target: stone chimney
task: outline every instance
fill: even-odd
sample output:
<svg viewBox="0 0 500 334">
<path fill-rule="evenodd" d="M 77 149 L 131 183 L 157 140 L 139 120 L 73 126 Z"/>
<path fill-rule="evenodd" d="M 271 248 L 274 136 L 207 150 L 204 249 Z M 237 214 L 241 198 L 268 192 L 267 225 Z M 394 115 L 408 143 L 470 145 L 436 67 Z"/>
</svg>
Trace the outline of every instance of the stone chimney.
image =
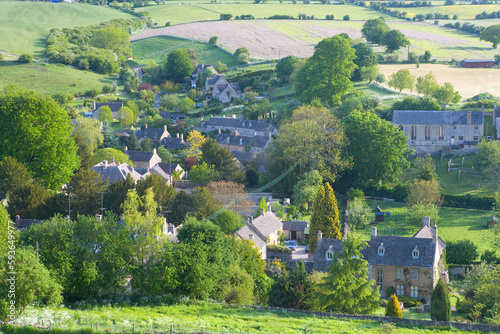
<svg viewBox="0 0 500 334">
<path fill-rule="evenodd" d="M 218 132 L 220 135 L 221 133 L 221 129 L 219 127 Z"/>
<path fill-rule="evenodd" d="M 438 239 L 438 227 L 435 220 L 434 219 L 434 224 L 432 228 L 432 239 L 433 243 L 437 243 Z"/>
<path fill-rule="evenodd" d="M 106 160 L 104 160 L 102 164 L 103 164 L 103 168 L 106 169 L 108 165 L 108 161 Z"/>
<path fill-rule="evenodd" d="M 164 131 L 169 131 L 167 129 L 167 125 L 164 125 Z"/>
<path fill-rule="evenodd" d="M 239 143 L 241 145 L 243 145 L 243 142 L 241 137 Z"/>
<path fill-rule="evenodd" d="M 179 138 L 179 133 L 178 134 L 177 132 L 176 137 Z"/>
<path fill-rule="evenodd" d="M 249 225 L 253 224 L 253 216 L 249 216 L 247 220 L 247 221 Z"/>
<path fill-rule="evenodd" d="M 148 124 L 146 122 L 144 125 L 144 129 L 147 129 L 148 128 Z"/>
<path fill-rule="evenodd" d="M 16 215 L 15 220 L 17 222 L 21 219 L 20 215 Z"/>
<path fill-rule="evenodd" d="M 371 235 L 372 237 L 376 237 L 377 235 L 377 227 L 372 227 L 372 231 Z"/>
<path fill-rule="evenodd" d="M 265 213 L 263 208 L 260 209 L 260 210 L 262 217 L 264 214 Z"/>
<path fill-rule="evenodd" d="M 115 158 L 112 158 L 112 162 L 110 163 L 115 164 Z"/>
<path fill-rule="evenodd" d="M 319 242 L 322 238 L 322 234 L 321 230 L 318 230 L 317 235 L 317 242 Z"/>
<path fill-rule="evenodd" d="M 472 124 L 471 115 L 471 111 L 467 111 L 467 124 Z M 482 110 L 484 113 L 484 107 L 483 105 Z"/>
<path fill-rule="evenodd" d="M 181 132 L 181 142 L 183 139 L 183 134 Z"/>
<path fill-rule="evenodd" d="M 427 226 L 430 227 L 430 217 L 424 216 L 423 219 L 423 227 Z"/>
<path fill-rule="evenodd" d="M 128 151 L 128 147 L 126 145 L 124 149 L 125 152 Z"/>
</svg>

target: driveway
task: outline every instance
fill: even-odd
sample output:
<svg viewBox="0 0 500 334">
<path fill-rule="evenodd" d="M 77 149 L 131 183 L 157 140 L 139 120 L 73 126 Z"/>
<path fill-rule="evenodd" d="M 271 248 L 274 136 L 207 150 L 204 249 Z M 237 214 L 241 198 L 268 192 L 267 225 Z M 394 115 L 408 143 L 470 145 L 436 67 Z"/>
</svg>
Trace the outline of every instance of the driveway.
<svg viewBox="0 0 500 334">
<path fill-rule="evenodd" d="M 298 259 L 307 260 L 308 258 L 308 253 L 305 252 L 305 246 L 301 246 L 299 245 L 296 250 L 292 252 L 292 260 L 300 260 Z"/>
</svg>

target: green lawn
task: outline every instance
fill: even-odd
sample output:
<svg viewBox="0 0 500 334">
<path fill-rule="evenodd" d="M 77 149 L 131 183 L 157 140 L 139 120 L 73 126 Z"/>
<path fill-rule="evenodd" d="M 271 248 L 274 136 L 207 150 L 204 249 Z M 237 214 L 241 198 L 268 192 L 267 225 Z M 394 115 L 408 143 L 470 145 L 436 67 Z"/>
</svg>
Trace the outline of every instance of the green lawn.
<svg viewBox="0 0 500 334">
<path fill-rule="evenodd" d="M 155 60 L 159 64 L 164 62 L 169 52 L 177 47 L 194 49 L 198 59 L 198 64 L 215 64 L 218 60 L 230 67 L 236 65 L 237 63 L 234 57 L 226 52 L 218 48 L 205 43 L 197 42 L 193 42 L 189 40 L 164 36 L 154 37 L 136 41 L 131 43 L 135 63 L 140 65 L 149 63 L 151 60 Z"/>
<path fill-rule="evenodd" d="M 125 18 L 136 18 L 126 13 L 106 7 L 83 4 L 78 4 L 35 2 L 5 1 L 0 1 L 0 37 L 0 51 L 4 51 L 16 54 L 27 53 L 35 53 L 35 56 L 41 56 L 45 45 L 45 39 L 50 30 L 54 28 L 76 27 L 81 26 L 88 26 L 97 24 L 114 19 Z"/>
<path fill-rule="evenodd" d="M 492 211 L 482 210 L 441 207 L 439 210 L 438 229 L 438 234 L 445 242 L 469 239 L 478 247 L 478 251 L 482 253 L 486 250 L 491 249 L 494 245 L 494 232 L 486 227 L 486 221 L 488 217 L 492 215 Z M 405 204 L 399 203 L 367 200 L 367 204 L 371 207 L 375 208 L 378 203 L 383 211 L 389 211 L 392 215 L 386 218 L 384 222 L 380 222 L 377 226 L 378 230 L 378 235 L 390 235 L 410 237 L 420 229 L 420 227 L 408 226 L 406 222 L 406 208 Z M 371 228 L 359 231 L 365 240 L 370 240 Z"/>
<path fill-rule="evenodd" d="M 203 331 L 219 333 L 226 332 L 265 333 L 379 333 L 379 323 L 374 321 L 346 320 L 342 319 L 308 316 L 290 313 L 278 312 L 260 311 L 238 306 L 225 306 L 213 303 L 190 302 L 171 306 L 147 307 L 101 307 L 82 310 L 76 310 L 65 308 L 27 309 L 26 316 L 32 319 L 57 319 L 53 329 L 65 328 L 64 333 L 74 333 L 78 330 L 90 330 L 90 323 L 94 324 L 94 333 L 126 331 L 131 333 L 133 328 L 137 334 L 145 330 L 153 331 L 153 325 L 157 331 L 168 331 L 172 325 L 176 329 Z M 403 327 L 396 327 L 395 333 L 405 333 L 412 334 L 433 331 L 433 329 L 415 329 Z M 449 331 L 445 329 L 440 329 L 439 333 L 458 333 L 458 330 Z M 20 327 L 16 332 L 23 334 L 28 329 Z M 96 331 L 95 324 L 99 324 Z"/>
<path fill-rule="evenodd" d="M 351 20 L 367 20 L 373 18 L 382 17 L 388 20 L 394 20 L 394 18 L 367 8 L 348 4 L 342 5 L 303 4 L 301 3 L 293 4 L 289 2 L 283 2 L 282 4 L 275 2 L 271 2 L 264 4 L 257 4 L 250 2 L 233 4 L 225 3 L 214 4 L 210 3 L 183 2 L 182 4 L 178 3 L 173 4 L 150 6 L 136 9 L 139 12 L 146 11 L 150 13 L 154 21 L 158 23 L 158 27 L 164 26 L 166 22 L 171 22 L 171 24 L 179 24 L 202 21 L 219 20 L 221 13 L 233 14 L 233 18 L 242 15 L 252 15 L 257 19 L 266 18 L 275 15 L 289 15 L 295 17 L 300 13 L 304 13 L 310 16 L 314 16 L 319 19 L 325 19 L 325 15 L 334 15 L 336 20 L 342 20 L 344 15 L 349 15 Z"/>
<path fill-rule="evenodd" d="M 91 89 L 96 89 L 100 91 L 105 84 L 111 84 L 119 78 L 106 76 L 87 71 L 82 71 L 61 65 L 49 64 L 49 70 L 48 75 L 46 64 L 36 63 L 28 65 L 24 64 L 22 65 L 16 62 L 5 62 L 0 64 L 0 90 L 9 85 L 14 85 L 38 92 L 38 93 L 51 95 L 57 93 L 61 93 L 66 94 L 71 93 L 77 95 Z"/>
</svg>

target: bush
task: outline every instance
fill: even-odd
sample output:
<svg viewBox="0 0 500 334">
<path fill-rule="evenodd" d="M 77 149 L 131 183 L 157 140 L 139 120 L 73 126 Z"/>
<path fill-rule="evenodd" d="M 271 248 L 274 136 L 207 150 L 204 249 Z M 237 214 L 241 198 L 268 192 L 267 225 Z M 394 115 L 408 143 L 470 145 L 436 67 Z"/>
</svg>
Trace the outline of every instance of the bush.
<svg viewBox="0 0 500 334">
<path fill-rule="evenodd" d="M 380 73 L 376 76 L 376 82 L 380 83 L 384 83 L 386 80 L 386 78 L 384 74 Z"/>
<path fill-rule="evenodd" d="M 454 242 L 448 242 L 446 248 L 446 262 L 449 264 L 457 264 L 462 265 L 471 264 L 475 261 L 478 256 L 477 246 L 470 240 L 465 239 Z"/>
<path fill-rule="evenodd" d="M 29 54 L 21 54 L 18 59 L 17 61 L 21 63 L 28 63 L 28 64 L 33 62 L 33 56 Z"/>
<path fill-rule="evenodd" d="M 396 289 L 394 287 L 390 286 L 391 287 L 386 288 L 385 292 L 386 294 L 386 296 L 390 296 L 396 293 Z"/>
<path fill-rule="evenodd" d="M 434 290 L 431 297 L 431 307 L 430 314 L 432 320 L 445 321 L 451 321 L 451 308 L 449 292 L 445 282 L 442 278 L 440 278 L 437 285 Z"/>
<path fill-rule="evenodd" d="M 392 294 L 387 304 L 386 309 L 385 316 L 389 317 L 393 317 L 402 318 L 402 312 L 396 294 Z"/>
<path fill-rule="evenodd" d="M 495 203 L 495 196 L 472 196 L 471 194 L 463 195 L 451 195 L 445 194 L 443 197 L 443 201 L 442 205 L 444 206 L 462 208 L 490 210 L 492 209 Z"/>
<path fill-rule="evenodd" d="M 325 19 L 326 17 L 326 20 L 334 20 L 334 15 L 326 15 Z"/>
<path fill-rule="evenodd" d="M 285 246 L 281 245 L 268 245 L 267 247 L 267 251 L 272 252 L 280 253 L 291 254 L 292 252 L 292 250 Z"/>
<path fill-rule="evenodd" d="M 219 43 L 218 42 L 219 37 L 217 36 L 212 36 L 209 40 L 209 44 L 213 46 L 215 46 Z"/>
<path fill-rule="evenodd" d="M 296 18 L 290 15 L 274 15 L 272 16 L 268 17 L 268 19 L 272 19 L 277 20 L 283 19 L 284 20 L 289 19 L 291 20 Z"/>
<path fill-rule="evenodd" d="M 171 25 L 171 22 L 169 21 L 165 23 L 165 27 L 166 25 L 167 27 Z"/>
<path fill-rule="evenodd" d="M 400 302 L 403 302 L 405 308 L 406 307 L 416 307 L 420 305 L 421 304 L 421 300 L 417 298 L 414 297 L 400 296 L 399 299 Z"/>
<path fill-rule="evenodd" d="M 345 15 L 343 18 L 344 21 L 349 21 L 350 20 L 350 16 L 349 15 Z"/>
<path fill-rule="evenodd" d="M 364 194 L 362 190 L 361 189 L 353 188 L 349 188 L 346 194 L 347 199 L 349 200 L 353 200 L 357 198 L 364 198 Z"/>
</svg>

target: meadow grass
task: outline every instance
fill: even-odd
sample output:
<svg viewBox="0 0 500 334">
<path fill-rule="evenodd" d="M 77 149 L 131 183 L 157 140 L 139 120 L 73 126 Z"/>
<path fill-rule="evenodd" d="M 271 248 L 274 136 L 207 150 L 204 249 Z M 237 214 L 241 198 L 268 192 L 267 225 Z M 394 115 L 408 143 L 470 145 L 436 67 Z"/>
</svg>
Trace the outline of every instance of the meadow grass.
<svg viewBox="0 0 500 334">
<path fill-rule="evenodd" d="M 486 210 L 466 209 L 446 207 L 439 208 L 437 223 L 438 227 L 438 234 L 445 242 L 456 241 L 466 239 L 470 240 L 477 246 L 478 250 L 481 254 L 495 246 L 495 238 L 494 231 L 486 227 L 487 218 L 491 216 L 493 212 Z M 401 203 L 367 200 L 369 207 L 374 209 L 379 204 L 382 210 L 390 212 L 390 217 L 385 217 L 385 221 L 377 224 L 378 231 L 378 235 L 390 235 L 410 237 L 420 229 L 421 225 L 417 226 L 410 226 L 407 222 L 407 213 L 406 204 Z M 370 240 L 371 229 L 359 230 L 364 240 Z"/>
<path fill-rule="evenodd" d="M 236 65 L 237 63 L 234 57 L 230 54 L 218 48 L 205 43 L 195 42 L 189 40 L 165 36 L 159 36 L 136 41 L 131 43 L 135 63 L 140 65 L 148 63 L 153 60 L 159 64 L 163 63 L 168 55 L 168 53 L 177 47 L 182 48 L 189 48 L 194 49 L 198 59 L 198 64 L 215 64 L 218 60 L 230 67 Z"/>
<path fill-rule="evenodd" d="M 51 95 L 57 93 L 61 93 L 66 94 L 71 93 L 77 95 L 91 89 L 96 89 L 100 92 L 104 84 L 110 85 L 119 78 L 110 76 L 106 76 L 87 71 L 83 71 L 62 65 L 49 64 L 49 71 L 48 76 L 46 64 L 39 63 L 29 64 L 20 64 L 16 62 L 4 62 L 0 64 L 0 90 L 9 85 L 14 85 L 43 94 Z"/>
<path fill-rule="evenodd" d="M 500 9 L 500 5 L 491 4 L 489 5 L 472 5 L 459 5 L 430 7 L 417 7 L 403 8 L 409 14 L 406 15 L 411 18 L 418 14 L 438 13 L 442 14 L 446 14 L 450 15 L 450 18 L 457 14 L 459 19 L 474 19 L 476 15 L 485 12 L 489 13 L 499 11 Z M 401 7 L 400 11 L 403 10 Z"/>
<path fill-rule="evenodd" d="M 4 51 L 16 54 L 27 53 L 34 54 L 41 57 L 45 46 L 45 40 L 51 29 L 94 25 L 114 19 L 129 18 L 135 18 L 134 16 L 111 8 L 99 6 L 94 6 L 86 4 L 78 4 L 35 2 L 0 1 L 0 37 L 0 51 Z"/>
<path fill-rule="evenodd" d="M 287 2 L 282 3 L 272 2 L 264 4 L 257 4 L 250 2 L 233 4 L 229 3 L 218 4 L 206 3 L 179 3 L 163 5 L 156 5 L 135 9 L 139 12 L 145 11 L 149 12 L 152 18 L 158 23 L 158 27 L 164 26 L 166 22 L 171 22 L 171 24 L 180 24 L 203 21 L 219 20 L 221 13 L 230 14 L 234 17 L 242 15 L 252 15 L 257 19 L 261 19 L 276 15 L 289 15 L 296 18 L 299 13 L 303 13 L 309 16 L 314 16 L 319 19 L 325 19 L 325 15 L 334 15 L 336 20 L 342 20 L 344 15 L 349 15 L 351 20 L 367 20 L 373 18 L 382 17 L 387 20 L 394 20 L 394 18 L 367 8 L 348 4 L 340 5 L 304 4 L 300 3 L 294 4 Z"/>
<path fill-rule="evenodd" d="M 172 324 L 175 329 L 194 330 L 201 330 L 216 333 L 238 333 L 242 332 L 259 333 L 379 333 L 379 323 L 375 321 L 363 321 L 320 317 L 275 311 L 256 310 L 239 306 L 229 306 L 208 302 L 190 302 L 169 306 L 145 307 L 112 307 L 104 306 L 81 310 L 62 308 L 28 309 L 31 319 L 38 319 L 42 316 L 63 319 L 60 325 L 54 325 L 53 328 L 65 328 L 66 333 L 76 333 L 83 330 L 90 330 L 90 323 L 94 324 L 94 333 L 125 331 L 131 333 L 133 328 L 137 332 L 148 330 L 167 331 Z M 433 328 L 420 329 L 396 326 L 394 333 L 418 333 L 433 332 Z M 15 331 L 19 334 L 35 333 L 26 328 L 21 327 Z M 457 333 L 457 330 L 440 329 L 439 333 Z M 96 331 L 95 324 L 99 324 Z M 410 314 L 406 311 L 404 316 Z M 427 316 L 418 314 L 423 318 Z"/>
</svg>

